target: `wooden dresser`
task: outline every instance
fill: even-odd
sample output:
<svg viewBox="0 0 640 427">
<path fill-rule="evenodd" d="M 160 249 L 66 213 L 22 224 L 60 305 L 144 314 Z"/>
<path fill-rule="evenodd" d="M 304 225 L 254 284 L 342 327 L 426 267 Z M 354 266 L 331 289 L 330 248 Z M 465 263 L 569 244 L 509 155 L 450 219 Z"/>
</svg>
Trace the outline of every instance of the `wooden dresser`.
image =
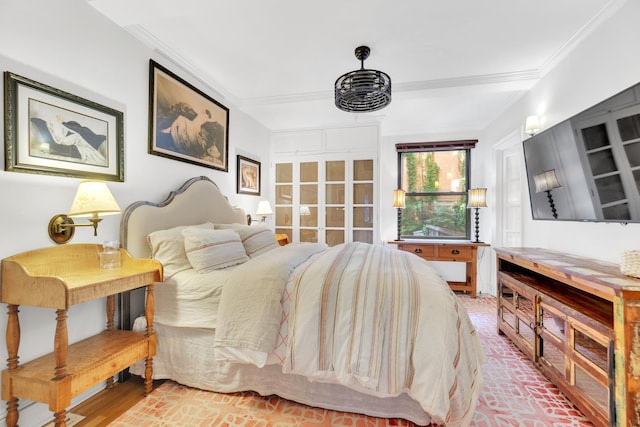
<svg viewBox="0 0 640 427">
<path fill-rule="evenodd" d="M 544 249 L 530 248 L 497 248 L 497 318 L 498 332 L 508 336 L 574 404 L 597 426 L 640 427 L 640 280 L 620 274 L 619 265 Z"/>
<path fill-rule="evenodd" d="M 397 245 L 399 250 L 411 252 L 427 260 L 436 261 L 462 262 L 466 263 L 466 278 L 465 282 L 448 281 L 450 287 L 455 291 L 463 291 L 468 293 L 475 298 L 477 294 L 477 255 L 478 247 L 490 245 L 483 243 L 475 243 L 464 241 L 448 242 L 438 241 L 410 240 L 404 240 L 400 241 L 390 241 L 389 244 Z"/>
<path fill-rule="evenodd" d="M 0 302 L 8 304 L 8 314 L 6 340 L 8 357 L 6 370 L 2 371 L 2 399 L 7 401 L 6 426 L 15 427 L 18 421 L 18 398 L 47 403 L 54 414 L 55 427 L 65 426 L 66 410 L 73 398 L 106 379 L 109 387 L 113 386 L 113 375 L 142 359 L 146 359 L 145 386 L 147 394 L 151 391 L 152 377 L 152 358 L 156 351 L 156 339 L 153 330 L 154 301 L 152 283 L 162 281 L 162 267 L 156 260 L 132 258 L 125 250 L 121 249 L 122 264 L 120 268 L 101 269 L 99 265 L 98 244 L 69 244 L 25 252 L 3 259 Z M 20 365 L 18 352 L 21 336 L 18 312 L 19 305 L 56 309 L 56 327 L 52 353 Z M 67 334 L 67 312 L 70 306 L 106 296 L 107 326 L 102 333 L 70 345 Z M 145 333 L 119 330 L 114 327 L 115 294 L 143 287 L 147 287 L 145 313 L 148 325 Z"/>
</svg>

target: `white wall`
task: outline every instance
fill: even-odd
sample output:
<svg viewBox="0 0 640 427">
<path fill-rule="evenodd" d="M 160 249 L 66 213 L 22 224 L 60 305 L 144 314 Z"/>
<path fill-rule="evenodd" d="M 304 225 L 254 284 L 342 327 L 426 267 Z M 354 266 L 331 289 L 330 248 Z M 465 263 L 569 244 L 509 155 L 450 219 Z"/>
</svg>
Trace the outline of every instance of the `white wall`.
<svg viewBox="0 0 640 427">
<path fill-rule="evenodd" d="M 487 161 L 493 162 L 492 146 L 506 135 L 524 126 L 526 116 L 540 113 L 543 130 L 550 127 L 600 102 L 640 81 L 640 56 L 636 55 L 640 38 L 640 28 L 637 24 L 637 18 L 640 14 L 640 2 L 628 1 L 617 10 L 613 10 L 611 15 L 592 33 L 583 40 L 551 70 L 540 81 L 531 91 L 487 128 L 481 137 L 480 147 Z M 638 249 L 640 245 L 640 224 L 630 224 L 626 226 L 615 224 L 571 222 L 533 221 L 526 192 L 523 196 L 524 207 L 523 226 L 523 246 L 548 248 L 616 263 L 620 261 L 622 251 L 628 249 Z M 495 179 L 492 175 L 495 165 L 488 163 L 489 167 L 481 172 L 488 181 Z"/>
<path fill-rule="evenodd" d="M 268 179 L 269 151 L 269 131 L 236 109 L 228 100 L 217 97 L 211 89 L 196 81 L 103 17 L 84 0 L 3 0 L 0 9 L 0 68 L 123 111 L 125 119 L 125 182 L 108 184 L 122 209 L 136 200 L 161 201 L 184 181 L 194 176 L 206 175 L 219 185 L 231 202 L 253 214 L 260 198 L 269 198 L 269 185 L 263 185 L 261 197 L 235 194 L 236 153 L 263 162 L 262 175 L 264 183 Z M 215 98 L 230 109 L 229 169 L 226 173 L 148 154 L 148 62 L 151 57 Z M 54 214 L 68 212 L 80 179 L 9 172 L 2 170 L 0 174 L 0 222 L 4 225 L 0 242 L 0 259 L 24 251 L 53 245 L 47 234 L 47 224 Z M 20 316 L 22 335 L 19 355 L 22 362 L 52 351 L 55 321 L 54 310 L 21 307 Z M 104 303 L 102 299 L 72 307 L 69 311 L 69 339 L 73 342 L 102 330 L 105 326 Z M 120 215 L 106 217 L 99 227 L 98 236 L 94 238 L 89 229 L 81 228 L 76 231 L 73 243 L 95 243 L 118 238 Z M 21 412 L 20 425 L 25 427 L 41 425 L 51 418 L 46 405 L 36 404 Z M 7 315 L 0 313 L 0 342 L 4 342 Z M 6 360 L 6 350 L 3 344 L 0 348 L 0 360 Z M 7 408 L 0 402 L 0 418 L 4 417 Z M 4 150 L 0 150 L 1 160 L 4 164 Z"/>
</svg>

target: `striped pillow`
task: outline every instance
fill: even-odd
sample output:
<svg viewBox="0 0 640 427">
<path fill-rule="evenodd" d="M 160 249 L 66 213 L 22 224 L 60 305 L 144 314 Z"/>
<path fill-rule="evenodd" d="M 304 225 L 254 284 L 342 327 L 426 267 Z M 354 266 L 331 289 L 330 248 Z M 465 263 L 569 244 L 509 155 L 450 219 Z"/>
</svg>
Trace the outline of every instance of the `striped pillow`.
<svg viewBox="0 0 640 427">
<path fill-rule="evenodd" d="M 188 225 L 175 227 L 170 229 L 154 231 L 147 236 L 147 240 L 150 247 L 152 257 L 160 262 L 163 266 L 163 275 L 164 279 L 168 279 L 179 272 L 193 268 L 187 258 L 185 251 L 184 239 L 181 232 L 187 227 L 214 230 L 214 225 L 208 222 L 197 225 Z"/>
<path fill-rule="evenodd" d="M 193 268 L 199 273 L 204 273 L 224 268 L 246 262 L 248 258 L 239 236 L 234 230 L 213 230 L 201 229 L 189 227 L 183 230 L 182 234 L 184 238 L 185 251 L 188 259 Z"/>
<path fill-rule="evenodd" d="M 264 226 L 248 226 L 240 224 L 215 224 L 215 229 L 230 229 L 234 230 L 239 234 L 247 254 L 251 258 L 258 256 L 280 246 L 275 237 L 275 234 L 268 228 Z"/>
</svg>

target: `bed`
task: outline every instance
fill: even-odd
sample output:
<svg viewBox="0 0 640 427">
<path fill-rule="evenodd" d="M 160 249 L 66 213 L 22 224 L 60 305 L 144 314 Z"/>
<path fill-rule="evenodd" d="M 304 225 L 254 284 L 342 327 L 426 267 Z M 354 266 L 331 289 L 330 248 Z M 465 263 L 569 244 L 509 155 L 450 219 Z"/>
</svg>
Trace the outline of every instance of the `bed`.
<svg viewBox="0 0 640 427">
<path fill-rule="evenodd" d="M 482 383 L 481 366 L 484 356 L 480 341 L 463 307 L 447 284 L 425 261 L 409 253 L 395 250 L 393 245 L 352 243 L 331 247 L 317 243 L 278 244 L 272 231 L 263 226 L 246 225 L 246 212 L 230 205 L 215 183 L 203 176 L 189 180 L 161 202 L 139 201 L 124 209 L 120 236 L 124 247 L 135 257 L 156 257 L 164 266 L 164 279 L 154 287 L 157 356 L 153 358 L 154 379 L 170 379 L 188 386 L 219 392 L 254 391 L 264 395 L 275 395 L 307 405 L 386 418 L 403 418 L 420 425 L 468 426 L 471 421 Z M 144 365 L 131 366 L 131 374 L 144 375 Z M 134 329 L 144 329 L 144 316 L 135 319 Z"/>
</svg>

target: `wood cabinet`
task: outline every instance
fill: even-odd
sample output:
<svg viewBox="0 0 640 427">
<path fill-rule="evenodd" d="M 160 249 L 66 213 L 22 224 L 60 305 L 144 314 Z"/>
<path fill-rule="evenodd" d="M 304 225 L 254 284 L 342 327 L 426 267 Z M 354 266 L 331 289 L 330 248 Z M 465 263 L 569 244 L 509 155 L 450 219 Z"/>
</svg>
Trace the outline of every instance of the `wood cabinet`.
<svg viewBox="0 0 640 427">
<path fill-rule="evenodd" d="M 120 268 L 101 269 L 99 265 L 98 244 L 69 244 L 20 253 L 2 260 L 1 294 L 0 301 L 9 305 L 6 338 L 8 356 L 7 369 L 2 372 L 2 399 L 7 401 L 7 427 L 16 426 L 18 421 L 18 398 L 47 403 L 54 414 L 55 427 L 65 426 L 66 410 L 72 399 L 102 381 L 107 380 L 109 388 L 113 385 L 113 375 L 142 359 L 146 359 L 145 376 L 146 393 L 151 392 L 152 374 L 152 359 L 156 351 L 156 339 L 153 330 L 153 283 L 162 281 L 162 266 L 155 260 L 133 258 L 121 248 L 122 264 Z M 56 309 L 56 327 L 53 353 L 19 365 L 18 353 L 21 336 L 18 312 L 19 305 Z M 102 333 L 69 346 L 67 333 L 67 312 L 70 306 L 106 296 L 107 326 Z M 148 324 L 146 333 L 119 330 L 114 327 L 115 294 L 143 287 L 147 288 L 145 312 Z"/>
<path fill-rule="evenodd" d="M 408 240 L 404 241 L 391 241 L 390 244 L 395 244 L 401 250 L 411 252 L 427 260 L 435 261 L 466 262 L 466 279 L 464 282 L 452 281 L 448 282 L 452 290 L 468 292 L 471 296 L 475 298 L 477 294 L 477 255 L 478 247 L 490 245 L 483 243 L 461 242 L 411 241 Z"/>
<path fill-rule="evenodd" d="M 554 251 L 534 248 L 496 248 L 497 260 L 497 318 L 498 332 L 508 336 L 574 404 L 597 426 L 631 427 L 640 425 L 640 280 L 620 274 L 619 265 Z"/>
<path fill-rule="evenodd" d="M 290 242 L 323 242 L 333 246 L 347 242 L 358 241 L 372 243 L 376 240 L 375 220 L 376 216 L 375 189 L 375 159 L 362 155 L 350 155 L 344 154 L 339 156 L 331 155 L 324 155 L 322 160 L 317 160 L 318 156 L 313 156 L 313 159 L 297 158 L 291 160 L 281 159 L 275 164 L 275 233 L 288 235 Z"/>
</svg>

